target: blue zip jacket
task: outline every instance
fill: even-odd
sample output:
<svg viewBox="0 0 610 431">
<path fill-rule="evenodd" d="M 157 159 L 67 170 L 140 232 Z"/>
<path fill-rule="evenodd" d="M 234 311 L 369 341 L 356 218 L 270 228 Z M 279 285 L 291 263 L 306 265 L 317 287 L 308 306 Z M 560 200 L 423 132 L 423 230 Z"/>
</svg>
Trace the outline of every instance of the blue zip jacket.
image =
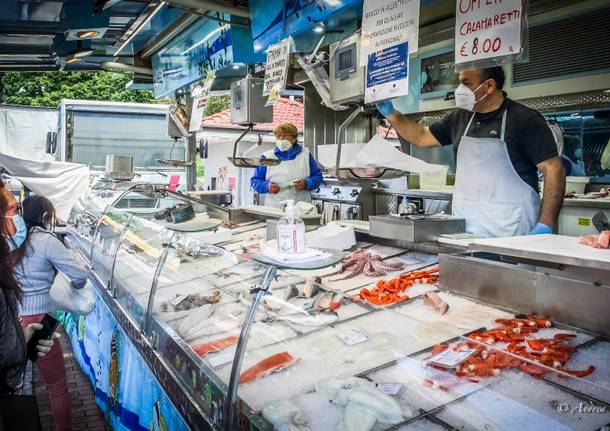
<svg viewBox="0 0 610 431">
<path fill-rule="evenodd" d="M 251 179 L 251 186 L 254 191 L 260 194 L 268 193 L 268 189 L 270 182 L 266 180 L 267 166 L 258 166 L 255 170 L 255 172 Z M 310 176 L 305 178 L 307 184 L 306 189 L 311 190 L 318 188 L 322 181 L 322 173 L 314 157 L 310 153 L 309 158 L 309 162 Z M 275 156 L 282 161 L 291 160 L 295 159 L 302 150 L 302 146 L 296 143 L 292 148 L 287 151 L 281 151 L 276 147 L 274 151 Z M 295 178 L 296 181 L 301 178 Z"/>
</svg>

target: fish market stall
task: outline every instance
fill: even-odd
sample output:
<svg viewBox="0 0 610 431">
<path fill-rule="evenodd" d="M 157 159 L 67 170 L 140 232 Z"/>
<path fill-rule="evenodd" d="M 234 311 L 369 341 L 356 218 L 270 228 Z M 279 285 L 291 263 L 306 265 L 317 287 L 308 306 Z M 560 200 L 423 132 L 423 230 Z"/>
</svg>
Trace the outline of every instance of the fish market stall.
<svg viewBox="0 0 610 431">
<path fill-rule="evenodd" d="M 161 187 L 141 186 L 95 191 L 70 217 L 68 241 L 92 267 L 99 306 L 107 308 L 125 335 L 127 342 L 154 376 L 154 385 L 174 406 L 190 429 L 282 429 L 287 426 L 310 430 L 347 429 L 507 429 L 518 423 L 520 429 L 597 429 L 610 423 L 610 378 L 608 360 L 610 265 L 606 250 L 581 249 L 581 253 L 600 253 L 597 259 L 578 260 L 577 256 L 563 256 L 555 244 L 552 257 L 537 249 L 541 245 L 525 244 L 516 252 L 513 244 L 479 242 L 470 253 L 452 254 L 433 241 L 409 244 L 403 239 L 393 244 L 369 234 L 354 244 L 340 264 L 310 270 L 278 268 L 258 306 L 255 300 L 270 267 L 255 261 L 267 238 L 267 223 L 256 220 L 223 224 L 208 216 L 206 206 L 188 197 L 167 193 Z M 93 344 L 95 312 L 79 323 L 84 346 Z M 184 222 L 173 222 L 174 213 L 190 204 L 195 216 Z M 229 402 L 231 374 L 237 374 L 237 398 L 234 405 Z M 206 236 L 227 230 L 229 236 L 214 245 L 205 241 Z M 109 375 L 111 364 L 92 364 L 98 375 Z M 249 336 L 239 345 L 246 321 Z M 425 244 L 430 252 L 435 244 L 440 254 L 421 251 Z M 190 230 L 179 225 L 191 222 Z"/>
</svg>

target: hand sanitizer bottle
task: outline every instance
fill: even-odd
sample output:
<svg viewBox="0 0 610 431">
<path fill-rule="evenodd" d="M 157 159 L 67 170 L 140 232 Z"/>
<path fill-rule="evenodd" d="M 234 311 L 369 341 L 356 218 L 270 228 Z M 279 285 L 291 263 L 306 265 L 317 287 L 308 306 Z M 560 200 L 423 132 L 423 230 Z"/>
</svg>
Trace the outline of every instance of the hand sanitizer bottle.
<svg viewBox="0 0 610 431">
<path fill-rule="evenodd" d="M 294 200 L 287 200 L 286 202 L 285 212 L 284 216 L 280 218 L 277 224 L 277 235 L 278 253 L 283 254 L 297 254 L 302 253 L 306 250 L 305 241 L 305 226 L 303 220 L 299 217 L 295 215 Z"/>
</svg>

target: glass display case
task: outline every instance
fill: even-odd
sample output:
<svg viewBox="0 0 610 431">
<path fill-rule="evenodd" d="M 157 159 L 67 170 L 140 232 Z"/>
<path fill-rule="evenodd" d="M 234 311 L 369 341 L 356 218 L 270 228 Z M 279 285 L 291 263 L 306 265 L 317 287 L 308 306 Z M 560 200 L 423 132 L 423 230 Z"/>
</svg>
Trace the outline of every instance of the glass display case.
<svg viewBox="0 0 610 431">
<path fill-rule="evenodd" d="M 268 267 L 252 260 L 248 254 L 237 255 L 223 247 L 207 244 L 190 232 L 170 228 L 171 222 L 124 210 L 137 201 L 160 210 L 185 202 L 174 196 L 163 196 L 153 189 L 127 190 L 92 223 L 93 209 L 85 208 L 71 217 L 73 233 L 94 244 L 91 264 L 102 286 L 137 325 L 155 353 L 160 355 L 215 429 L 226 429 L 230 407 L 238 420 L 227 429 L 285 429 L 290 426 L 313 430 L 348 429 L 376 430 L 387 429 L 597 429 L 610 423 L 610 343 L 599 334 L 524 316 L 443 290 L 430 298 L 436 286 L 418 283 L 407 288 L 407 299 L 381 306 L 361 300 L 361 288 L 373 289 L 380 280 L 400 279 L 400 272 L 376 277 L 360 276 L 339 281 L 340 266 L 310 271 L 278 270 L 260 304 L 253 310 L 253 322 L 245 321 Z M 227 404 L 231 374 L 238 373 L 237 402 L 233 407 Z M 440 313 L 429 302 L 439 300 L 448 305 L 448 311 Z M 249 322 L 249 335 L 240 346 L 240 335 Z"/>
</svg>

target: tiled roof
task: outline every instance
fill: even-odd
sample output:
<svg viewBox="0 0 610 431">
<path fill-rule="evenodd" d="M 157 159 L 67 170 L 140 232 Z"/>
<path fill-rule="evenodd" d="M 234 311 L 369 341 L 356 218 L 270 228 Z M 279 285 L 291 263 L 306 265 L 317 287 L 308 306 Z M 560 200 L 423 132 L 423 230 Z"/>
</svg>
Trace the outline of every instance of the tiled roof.
<svg viewBox="0 0 610 431">
<path fill-rule="evenodd" d="M 267 130 L 271 131 L 278 125 L 282 123 L 291 123 L 295 124 L 299 132 L 303 132 L 304 122 L 304 110 L 303 103 L 295 100 L 291 100 L 287 98 L 280 98 L 273 106 L 273 123 L 262 123 L 254 125 L 254 130 Z M 202 123 L 203 128 L 230 128 L 243 129 L 243 126 L 231 124 L 230 117 L 230 110 L 226 110 L 203 118 Z"/>
</svg>

